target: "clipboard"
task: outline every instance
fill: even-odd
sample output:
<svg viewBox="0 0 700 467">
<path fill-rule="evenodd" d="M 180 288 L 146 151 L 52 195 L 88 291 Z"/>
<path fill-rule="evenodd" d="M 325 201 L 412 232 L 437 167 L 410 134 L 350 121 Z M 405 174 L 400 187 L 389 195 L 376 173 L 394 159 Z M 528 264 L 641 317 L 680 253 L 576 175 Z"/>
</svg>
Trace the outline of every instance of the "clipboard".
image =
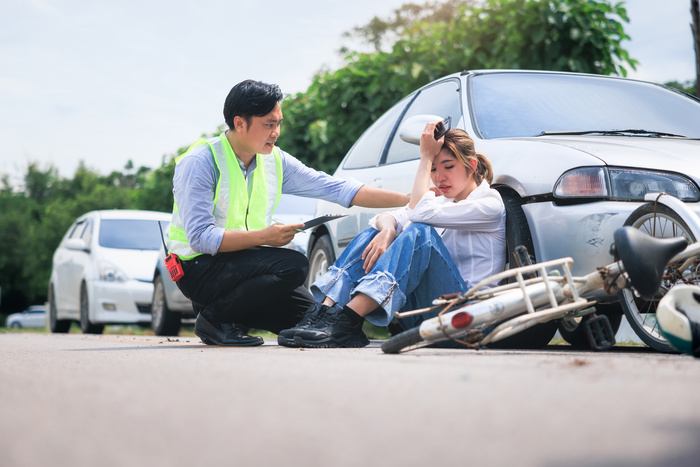
<svg viewBox="0 0 700 467">
<path fill-rule="evenodd" d="M 303 231 L 321 224 L 337 219 L 342 218 L 348 215 L 336 214 L 338 215 L 326 215 L 315 218 L 308 221 L 304 222 L 304 227 L 299 230 Z"/>
</svg>

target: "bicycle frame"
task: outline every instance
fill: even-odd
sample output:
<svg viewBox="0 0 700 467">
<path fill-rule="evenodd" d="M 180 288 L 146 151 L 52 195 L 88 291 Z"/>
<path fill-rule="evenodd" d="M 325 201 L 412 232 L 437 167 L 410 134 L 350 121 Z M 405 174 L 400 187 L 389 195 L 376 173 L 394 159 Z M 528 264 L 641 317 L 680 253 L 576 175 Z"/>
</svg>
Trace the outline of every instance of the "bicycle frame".
<svg viewBox="0 0 700 467">
<path fill-rule="evenodd" d="M 566 316 L 577 317 L 592 313 L 596 302 L 582 297 L 588 292 L 603 287 L 616 291 L 626 283 L 620 263 L 615 263 L 583 277 L 571 276 L 572 257 L 554 260 L 504 271 L 481 281 L 464 294 L 452 299 L 439 299 L 434 301 L 434 306 L 396 314 L 398 318 L 440 309 L 447 310 L 465 303 L 467 304 L 423 322 L 420 326 L 420 333 L 426 345 L 473 329 L 478 330 L 499 323 L 492 332 L 477 344 L 482 345 L 505 338 L 538 324 Z M 489 284 L 515 278 L 515 282 L 488 289 L 482 289 Z M 466 327 L 460 313 L 468 313 L 471 317 Z M 525 279 L 529 274 L 537 274 L 535 278 Z M 560 268 L 564 275 L 557 275 Z"/>
</svg>

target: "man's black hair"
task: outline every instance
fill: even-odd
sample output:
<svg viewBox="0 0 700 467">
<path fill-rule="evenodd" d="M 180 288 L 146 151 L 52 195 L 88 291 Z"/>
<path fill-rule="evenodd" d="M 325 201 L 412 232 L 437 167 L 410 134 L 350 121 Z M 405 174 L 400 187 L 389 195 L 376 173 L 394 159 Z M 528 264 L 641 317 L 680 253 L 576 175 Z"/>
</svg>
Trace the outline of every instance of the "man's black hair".
<svg viewBox="0 0 700 467">
<path fill-rule="evenodd" d="M 250 125 L 251 117 L 256 116 L 264 116 L 268 114 L 273 110 L 275 106 L 283 100 L 283 95 L 278 85 L 274 84 L 269 84 L 258 81 L 250 80 L 246 80 L 235 85 L 229 93 L 225 101 L 223 114 L 224 114 L 225 121 L 229 128 L 234 129 L 234 116 L 240 116 L 246 120 L 247 125 Z"/>
</svg>

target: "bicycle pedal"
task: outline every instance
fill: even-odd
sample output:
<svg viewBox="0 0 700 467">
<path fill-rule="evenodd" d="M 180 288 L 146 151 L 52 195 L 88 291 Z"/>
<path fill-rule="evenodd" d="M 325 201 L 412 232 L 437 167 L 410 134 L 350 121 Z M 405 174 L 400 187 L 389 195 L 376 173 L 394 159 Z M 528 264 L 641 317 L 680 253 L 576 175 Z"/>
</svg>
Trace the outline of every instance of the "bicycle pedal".
<svg viewBox="0 0 700 467">
<path fill-rule="evenodd" d="M 585 333 L 592 350 L 601 351 L 610 349 L 616 342 L 614 332 L 607 316 L 603 315 L 599 315 L 597 316 L 592 316 L 584 322 Z"/>
</svg>

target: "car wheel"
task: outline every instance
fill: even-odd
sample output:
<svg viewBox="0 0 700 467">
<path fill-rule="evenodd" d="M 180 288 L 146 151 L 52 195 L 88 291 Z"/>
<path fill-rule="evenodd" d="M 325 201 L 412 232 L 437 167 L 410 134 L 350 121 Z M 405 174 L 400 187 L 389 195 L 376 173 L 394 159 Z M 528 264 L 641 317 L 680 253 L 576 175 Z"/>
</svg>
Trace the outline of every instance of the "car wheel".
<svg viewBox="0 0 700 467">
<path fill-rule="evenodd" d="M 679 272 L 677 267 L 668 267 L 663 274 L 664 278 L 658 292 L 651 300 L 645 300 L 636 296 L 628 287 L 619 294 L 621 304 L 630 326 L 641 340 L 650 347 L 660 352 L 675 352 L 675 350 L 659 332 L 656 316 L 656 309 L 659 301 L 671 287 L 679 283 L 692 284 L 700 284 L 700 266 L 697 261 L 684 271 Z M 672 210 L 663 205 L 652 203 L 647 203 L 638 208 L 629 216 L 624 225 L 636 228 L 654 237 L 685 237 L 691 244 L 696 240 L 685 222 Z"/>
<path fill-rule="evenodd" d="M 526 247 L 532 262 L 535 262 L 535 252 L 529 227 L 520 200 L 516 195 L 508 193 L 502 193 L 506 214 L 506 269 L 511 269 L 520 266 L 516 263 L 514 251 L 517 246 L 522 245 Z M 557 330 L 557 324 L 554 320 L 546 323 L 540 324 L 514 335 L 488 345 L 492 348 L 512 349 L 516 348 L 523 349 L 537 349 L 546 346 L 554 336 Z"/>
<path fill-rule="evenodd" d="M 592 349 L 585 332 L 584 322 L 590 318 L 590 316 L 576 318 L 567 318 L 559 320 L 558 328 L 562 338 L 574 348 L 579 349 Z M 622 320 L 623 312 L 619 302 L 612 304 L 596 304 L 596 314 L 607 316 L 614 335 L 618 332 Z"/>
<path fill-rule="evenodd" d="M 49 289 L 49 295 L 48 299 L 49 305 L 49 326 L 52 333 L 68 333 L 71 325 L 71 320 L 59 320 L 57 317 L 57 308 L 55 298 L 55 292 L 52 284 Z"/>
<path fill-rule="evenodd" d="M 104 329 L 104 325 L 100 324 L 94 324 L 90 321 L 89 316 L 89 304 L 87 291 L 84 283 L 81 288 L 80 305 L 80 323 L 81 329 L 84 334 L 101 334 Z"/>
<path fill-rule="evenodd" d="M 179 334 L 181 325 L 181 313 L 170 311 L 167 305 L 162 277 L 158 274 L 154 280 L 154 291 L 151 312 L 152 315 L 151 326 L 155 334 L 159 336 L 175 336 Z"/>
<path fill-rule="evenodd" d="M 20 323 L 18 322 L 14 322 L 11 324 L 11 328 L 16 329 L 21 329 L 22 327 Z"/>
<path fill-rule="evenodd" d="M 309 272 L 307 280 L 307 287 L 311 287 L 311 284 L 327 272 L 329 267 L 334 263 L 335 258 L 329 235 L 322 235 L 314 243 L 309 256 Z"/>
</svg>

